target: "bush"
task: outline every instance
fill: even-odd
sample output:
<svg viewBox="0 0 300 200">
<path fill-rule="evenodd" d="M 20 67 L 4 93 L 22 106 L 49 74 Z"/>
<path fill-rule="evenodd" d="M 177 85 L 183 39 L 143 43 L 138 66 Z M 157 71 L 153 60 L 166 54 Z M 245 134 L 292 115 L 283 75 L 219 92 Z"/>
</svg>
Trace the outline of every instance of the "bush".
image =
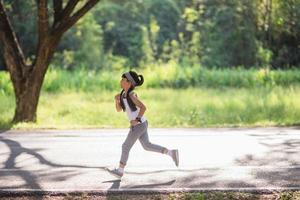
<svg viewBox="0 0 300 200">
<path fill-rule="evenodd" d="M 9 73 L 5 71 L 0 71 L 0 94 L 6 95 L 4 94 L 9 94 L 9 95 L 13 93 L 13 89 L 11 81 L 9 77 Z"/>
<path fill-rule="evenodd" d="M 145 78 L 145 82 L 142 88 L 180 88 L 197 87 L 220 88 L 225 87 L 246 88 L 265 87 L 282 86 L 286 87 L 300 84 L 300 71 L 295 69 L 287 70 L 252 69 L 248 70 L 240 68 L 234 69 L 209 69 L 199 66 L 181 66 L 169 61 L 169 64 L 151 65 L 144 69 L 135 69 L 139 74 L 143 74 Z M 119 90 L 120 88 L 119 83 L 121 74 L 128 70 L 124 68 L 111 71 L 105 70 L 99 71 L 82 68 L 71 71 L 50 67 L 46 75 L 42 90 L 48 92 L 76 91 L 91 92 L 102 90 Z M 13 94 L 13 88 L 7 72 L 0 72 L 0 93 L 5 94 Z"/>
<path fill-rule="evenodd" d="M 296 70 L 289 70 L 281 71 L 283 70 L 255 69 L 250 69 L 248 70 L 240 68 L 234 69 L 207 69 L 200 66 L 193 66 L 195 67 L 186 66 L 182 67 L 173 63 L 169 63 L 164 65 L 148 67 L 144 72 L 147 87 L 153 88 L 162 87 L 180 88 L 193 87 L 210 87 L 214 88 L 221 87 L 227 87 L 250 88 L 264 86 L 276 86 L 274 85 L 283 86 L 287 86 L 295 84 L 300 84 L 300 71 L 295 69 Z"/>
</svg>

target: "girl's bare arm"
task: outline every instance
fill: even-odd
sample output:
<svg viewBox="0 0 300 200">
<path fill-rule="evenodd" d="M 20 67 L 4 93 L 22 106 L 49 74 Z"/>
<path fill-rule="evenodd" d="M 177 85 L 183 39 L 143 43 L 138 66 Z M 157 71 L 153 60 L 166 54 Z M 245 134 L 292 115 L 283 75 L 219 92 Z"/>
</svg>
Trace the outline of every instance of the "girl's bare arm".
<svg viewBox="0 0 300 200">
<path fill-rule="evenodd" d="M 116 111 L 118 112 L 122 111 L 122 108 L 120 104 L 120 94 L 117 94 L 115 97 L 115 103 Z"/>
<path fill-rule="evenodd" d="M 139 107 L 140 109 L 140 113 L 139 111 L 138 117 L 142 117 L 144 114 L 146 110 L 146 106 L 142 103 L 142 101 L 138 99 L 137 95 L 135 93 L 131 93 L 130 96 L 135 105 Z"/>
</svg>

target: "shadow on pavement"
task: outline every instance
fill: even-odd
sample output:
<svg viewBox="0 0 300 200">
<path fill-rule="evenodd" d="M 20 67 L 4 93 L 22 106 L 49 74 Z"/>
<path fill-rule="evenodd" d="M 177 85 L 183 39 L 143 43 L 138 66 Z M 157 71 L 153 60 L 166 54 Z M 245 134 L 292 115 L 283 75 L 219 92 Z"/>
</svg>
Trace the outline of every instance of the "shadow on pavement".
<svg viewBox="0 0 300 200">
<path fill-rule="evenodd" d="M 161 183 L 147 184 L 142 185 L 138 185 L 127 187 L 124 188 L 156 188 L 162 186 L 169 186 L 173 185 L 176 181 L 177 180 L 172 180 L 170 181 Z"/>
<path fill-rule="evenodd" d="M 25 181 L 24 185 L 8 186 L 0 187 L 0 189 L 15 189 L 22 188 L 33 189 L 42 191 L 44 189 L 40 185 L 38 180 L 45 176 L 49 176 L 47 169 L 42 175 L 38 176 L 31 172 L 27 170 L 23 170 L 17 167 L 16 166 L 16 160 L 22 153 L 31 155 L 37 159 L 41 164 L 49 166 L 55 168 L 64 168 L 68 167 L 75 168 L 83 168 L 98 169 L 106 171 L 109 170 L 105 167 L 95 167 L 80 165 L 67 165 L 57 164 L 50 161 L 44 158 L 40 153 L 36 153 L 42 149 L 31 149 L 23 147 L 20 143 L 13 140 L 4 138 L 5 137 L 0 136 L 0 142 L 6 144 L 10 151 L 10 154 L 7 160 L 3 164 L 5 165 L 2 169 L 6 170 L 0 170 L 0 181 L 2 179 L 1 177 L 11 176 L 11 171 L 13 171 L 14 175 Z M 55 174 L 53 180 L 61 181 L 65 180 L 79 174 L 78 172 L 72 172 L 65 170 L 63 174 Z"/>
<path fill-rule="evenodd" d="M 300 188 L 300 139 L 294 138 L 289 138 L 284 131 L 279 131 L 279 134 L 248 134 L 258 139 L 258 143 L 265 147 L 266 147 L 266 152 L 259 154 L 250 154 L 235 158 L 232 168 L 207 168 L 176 170 L 159 170 L 144 172 L 127 172 L 127 174 L 136 175 L 153 175 L 158 177 L 165 172 L 187 172 L 186 176 L 176 177 L 176 183 L 172 184 L 172 187 L 188 186 L 190 188 L 234 188 L 238 189 L 249 188 L 253 189 L 267 187 L 296 188 Z M 151 187 L 160 186 L 159 180 L 157 181 L 153 180 L 152 184 L 135 186 L 135 185 L 128 186 L 128 188 Z M 228 169 L 231 174 L 226 174 Z M 235 166 L 239 171 L 235 171 Z"/>
<path fill-rule="evenodd" d="M 281 133 L 274 135 L 265 135 L 253 134 L 251 135 L 259 138 L 259 143 L 269 150 L 264 154 L 259 156 L 250 154 L 245 156 L 241 158 L 236 159 L 235 162 L 238 166 L 252 166 L 265 167 L 267 166 L 272 169 L 265 168 L 267 169 L 259 171 L 253 174 L 254 179 L 258 181 L 263 181 L 270 185 L 279 185 L 282 187 L 300 187 L 300 148 L 300 139 L 292 139 L 290 138 L 284 139 L 286 133 Z"/>
<path fill-rule="evenodd" d="M 9 128 L 5 129 L 1 129 L 0 131 L 0 134 L 3 134 L 10 130 Z"/>
<path fill-rule="evenodd" d="M 108 191 L 112 189 L 119 189 L 120 188 L 120 184 L 121 180 L 120 179 L 116 179 L 116 180 L 105 181 L 101 183 L 112 183 L 111 187 L 108 189 Z"/>
</svg>

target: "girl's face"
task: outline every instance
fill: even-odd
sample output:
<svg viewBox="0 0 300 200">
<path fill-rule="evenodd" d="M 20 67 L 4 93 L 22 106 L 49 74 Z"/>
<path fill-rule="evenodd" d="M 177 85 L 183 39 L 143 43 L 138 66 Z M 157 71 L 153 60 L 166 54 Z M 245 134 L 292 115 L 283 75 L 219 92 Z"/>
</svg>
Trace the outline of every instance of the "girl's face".
<svg viewBox="0 0 300 200">
<path fill-rule="evenodd" d="M 126 79 L 127 78 L 123 78 L 120 80 L 120 84 L 121 88 L 125 89 L 129 89 L 131 86 L 131 82 Z"/>
</svg>

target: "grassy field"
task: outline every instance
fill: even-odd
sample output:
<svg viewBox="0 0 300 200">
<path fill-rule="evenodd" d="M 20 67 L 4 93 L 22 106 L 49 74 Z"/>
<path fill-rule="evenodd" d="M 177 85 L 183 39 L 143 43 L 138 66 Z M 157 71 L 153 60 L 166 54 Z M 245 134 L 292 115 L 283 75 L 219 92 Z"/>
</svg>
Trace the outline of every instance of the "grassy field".
<svg viewBox="0 0 300 200">
<path fill-rule="evenodd" d="M 151 127 L 214 127 L 249 126 L 283 126 L 300 124 L 300 70 L 272 71 L 265 69 L 252 70 L 236 69 L 209 69 L 190 67 L 181 67 L 174 65 L 154 66 L 140 71 L 145 77 L 145 83 L 141 88 L 137 88 L 137 93 L 147 107 L 146 116 Z M 41 94 L 37 113 L 38 119 L 36 124 L 9 124 L 14 114 L 15 104 L 14 95 L 8 73 L 0 72 L 0 129 L 7 128 L 105 128 L 128 127 L 126 115 L 115 111 L 113 99 L 116 93 L 120 92 L 119 83 L 121 72 L 98 72 L 79 69 L 75 71 L 68 71 L 50 68 L 46 75 Z"/>
<path fill-rule="evenodd" d="M 294 87 L 285 87 L 239 88 L 210 88 L 164 89 L 137 89 L 136 92 L 148 108 L 145 114 L 149 121 L 150 127 L 214 127 L 249 126 L 267 126 L 290 125 L 300 124 L 300 86 Z M 105 128 L 128 127 L 128 124 L 125 113 L 115 111 L 113 99 L 115 94 L 120 90 L 100 90 L 95 92 L 69 91 L 54 93 L 42 92 L 40 99 L 38 110 L 38 119 L 36 124 L 15 124 L 12 128 Z M 3 128 L 12 126 L 9 122 L 13 116 L 14 108 L 14 95 L 0 94 L 0 127 Z"/>
</svg>

